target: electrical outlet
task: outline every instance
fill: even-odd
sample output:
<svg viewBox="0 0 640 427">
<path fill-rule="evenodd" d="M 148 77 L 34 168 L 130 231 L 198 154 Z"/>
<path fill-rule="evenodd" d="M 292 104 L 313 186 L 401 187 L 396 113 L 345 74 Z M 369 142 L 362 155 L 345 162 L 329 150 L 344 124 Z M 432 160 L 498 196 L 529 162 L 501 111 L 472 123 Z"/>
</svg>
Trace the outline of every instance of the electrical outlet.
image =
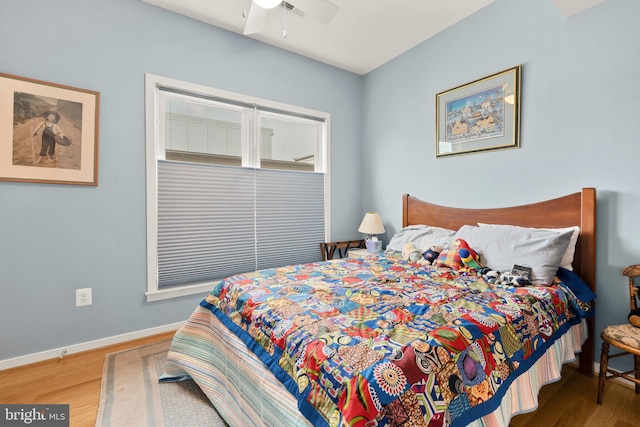
<svg viewBox="0 0 640 427">
<path fill-rule="evenodd" d="M 92 303 L 92 288 L 84 288 L 80 289 L 76 289 L 76 307 L 91 305 Z"/>
</svg>

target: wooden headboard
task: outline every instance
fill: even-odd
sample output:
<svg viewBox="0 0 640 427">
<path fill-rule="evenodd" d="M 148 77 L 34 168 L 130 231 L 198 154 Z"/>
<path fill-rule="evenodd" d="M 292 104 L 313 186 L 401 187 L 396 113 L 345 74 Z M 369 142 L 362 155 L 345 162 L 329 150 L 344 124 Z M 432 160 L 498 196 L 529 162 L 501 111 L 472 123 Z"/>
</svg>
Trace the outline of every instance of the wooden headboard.
<svg viewBox="0 0 640 427">
<path fill-rule="evenodd" d="M 555 228 L 572 226 L 576 225 L 580 227 L 580 234 L 576 246 L 576 251 L 573 263 L 574 271 L 596 292 L 596 192 L 594 188 L 584 188 L 579 192 L 550 200 L 519 206 L 501 208 L 473 209 L 447 207 L 422 201 L 407 194 L 403 195 L 403 209 L 402 226 L 423 224 L 442 227 L 455 230 L 466 224 L 475 226 L 478 222 L 496 224 L 505 224 L 528 227 Z M 583 347 L 580 357 L 580 371 L 588 376 L 593 376 L 594 346 L 594 317 L 587 320 L 589 336 Z"/>
</svg>

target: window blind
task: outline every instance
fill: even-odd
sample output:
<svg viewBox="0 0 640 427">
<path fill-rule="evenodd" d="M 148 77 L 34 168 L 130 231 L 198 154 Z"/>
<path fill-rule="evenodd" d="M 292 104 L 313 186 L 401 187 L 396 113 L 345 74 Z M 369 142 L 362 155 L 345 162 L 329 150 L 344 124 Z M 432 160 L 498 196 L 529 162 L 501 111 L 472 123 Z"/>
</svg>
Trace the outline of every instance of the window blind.
<svg viewBox="0 0 640 427">
<path fill-rule="evenodd" d="M 325 241 L 324 204 L 324 174 L 281 170 L 260 169 L 256 171 L 256 236 L 257 268 L 261 269 L 287 265 L 306 263 L 320 260 L 319 243 Z"/>
<path fill-rule="evenodd" d="M 315 261 L 319 259 L 318 243 L 324 240 L 324 174 L 303 172 L 244 168 L 159 160 L 158 165 L 158 288 L 219 280 L 230 275 L 261 269 Z"/>
</svg>

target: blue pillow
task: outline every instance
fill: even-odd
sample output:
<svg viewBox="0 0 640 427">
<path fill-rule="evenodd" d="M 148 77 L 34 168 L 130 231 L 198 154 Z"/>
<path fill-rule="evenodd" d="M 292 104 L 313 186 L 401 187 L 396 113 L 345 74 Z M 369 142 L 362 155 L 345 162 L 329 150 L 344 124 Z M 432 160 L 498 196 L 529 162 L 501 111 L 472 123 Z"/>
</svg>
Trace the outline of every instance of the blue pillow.
<svg viewBox="0 0 640 427">
<path fill-rule="evenodd" d="M 584 302 L 588 302 L 594 300 L 597 296 L 583 280 L 574 272 L 566 269 L 562 267 L 560 267 L 557 272 L 557 277 L 569 287 L 580 301 Z"/>
<path fill-rule="evenodd" d="M 559 266 L 556 276 L 566 287 L 565 290 L 568 289 L 577 299 L 573 305 L 578 312 L 580 317 L 587 318 L 591 317 L 595 314 L 593 301 L 597 296 L 581 278 L 574 272 Z"/>
</svg>

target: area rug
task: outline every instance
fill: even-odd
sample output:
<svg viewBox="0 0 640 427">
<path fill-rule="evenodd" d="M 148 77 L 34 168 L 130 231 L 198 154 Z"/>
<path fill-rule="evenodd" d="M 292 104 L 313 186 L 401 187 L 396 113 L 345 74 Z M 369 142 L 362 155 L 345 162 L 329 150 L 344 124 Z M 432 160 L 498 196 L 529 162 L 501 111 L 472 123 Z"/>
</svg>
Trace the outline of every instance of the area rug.
<svg viewBox="0 0 640 427">
<path fill-rule="evenodd" d="M 106 355 L 103 371 L 99 407 L 96 422 L 97 427 L 180 426 L 204 426 L 223 427 L 227 426 L 198 386 L 192 380 L 159 383 L 158 379 L 164 370 L 167 352 L 171 341 L 169 340 Z"/>
</svg>

